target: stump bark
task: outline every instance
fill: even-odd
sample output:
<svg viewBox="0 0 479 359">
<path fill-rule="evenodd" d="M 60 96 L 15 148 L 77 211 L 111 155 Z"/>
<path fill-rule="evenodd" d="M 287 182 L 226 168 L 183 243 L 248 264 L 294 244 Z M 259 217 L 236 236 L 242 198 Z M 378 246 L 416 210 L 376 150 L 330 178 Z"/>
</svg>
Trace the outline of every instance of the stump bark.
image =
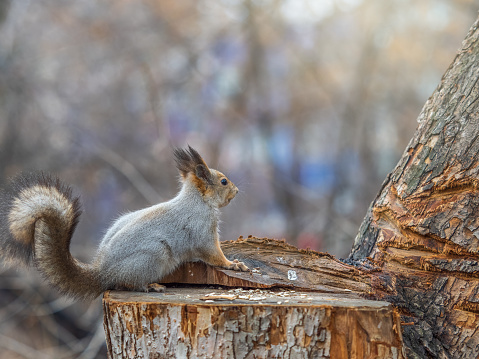
<svg viewBox="0 0 479 359">
<path fill-rule="evenodd" d="M 355 298 L 347 298 L 308 292 L 259 290 L 221 290 L 181 288 L 169 288 L 166 293 L 142 294 L 127 292 L 108 292 L 104 298 L 105 323 L 108 347 L 113 358 L 329 358 L 403 358 L 399 319 L 394 313 L 389 303 Z"/>
</svg>

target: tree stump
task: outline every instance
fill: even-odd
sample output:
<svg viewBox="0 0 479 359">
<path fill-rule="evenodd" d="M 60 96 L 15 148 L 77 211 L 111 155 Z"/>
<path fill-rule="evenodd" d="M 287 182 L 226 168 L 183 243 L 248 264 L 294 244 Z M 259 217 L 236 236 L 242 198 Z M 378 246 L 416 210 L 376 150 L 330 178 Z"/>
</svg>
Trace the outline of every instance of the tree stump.
<svg viewBox="0 0 479 359">
<path fill-rule="evenodd" d="M 220 269 L 200 263 L 187 263 L 165 279 L 162 283 L 182 283 L 183 287 L 168 287 L 165 293 L 106 292 L 103 300 L 108 348 L 111 358 L 373 358 L 404 358 L 399 316 L 389 303 L 364 299 L 372 289 L 369 277 L 358 277 L 358 270 L 337 260 L 328 254 L 298 249 L 282 241 L 250 237 L 222 243 L 222 247 L 227 257 L 241 259 L 250 267 L 259 266 L 250 273 Z M 209 289 L 197 284 L 210 284 Z"/>
</svg>

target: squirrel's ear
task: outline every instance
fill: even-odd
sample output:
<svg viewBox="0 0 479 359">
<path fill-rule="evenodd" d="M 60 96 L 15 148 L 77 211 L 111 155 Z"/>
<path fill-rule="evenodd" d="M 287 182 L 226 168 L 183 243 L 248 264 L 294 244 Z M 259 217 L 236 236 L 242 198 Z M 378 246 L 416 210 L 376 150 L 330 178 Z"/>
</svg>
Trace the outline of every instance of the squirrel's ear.
<svg viewBox="0 0 479 359">
<path fill-rule="evenodd" d="M 202 164 L 198 164 L 197 166 L 196 164 L 196 176 L 204 181 L 209 184 L 212 184 L 212 176 L 210 171 L 207 166 L 206 166 Z"/>
</svg>

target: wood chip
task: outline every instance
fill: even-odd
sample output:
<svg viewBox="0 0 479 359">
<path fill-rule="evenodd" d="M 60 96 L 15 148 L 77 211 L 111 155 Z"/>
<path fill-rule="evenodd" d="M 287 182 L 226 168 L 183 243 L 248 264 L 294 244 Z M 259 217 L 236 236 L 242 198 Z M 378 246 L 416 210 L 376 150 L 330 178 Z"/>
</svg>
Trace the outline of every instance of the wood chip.
<svg viewBox="0 0 479 359">
<path fill-rule="evenodd" d="M 200 300 L 206 300 L 204 301 L 212 300 L 210 301 L 219 300 L 233 300 L 237 299 L 237 296 L 232 294 L 217 294 L 211 293 L 213 294 L 208 294 L 200 298 Z"/>
</svg>

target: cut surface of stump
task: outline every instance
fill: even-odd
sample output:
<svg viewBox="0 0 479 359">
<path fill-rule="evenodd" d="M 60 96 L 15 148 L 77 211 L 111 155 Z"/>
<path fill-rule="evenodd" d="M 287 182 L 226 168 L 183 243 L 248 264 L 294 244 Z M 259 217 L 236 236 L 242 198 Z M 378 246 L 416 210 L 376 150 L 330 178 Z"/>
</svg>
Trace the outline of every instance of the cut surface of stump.
<svg viewBox="0 0 479 359">
<path fill-rule="evenodd" d="M 353 266 L 345 264 L 329 254 L 308 250 L 299 249 L 281 240 L 249 236 L 248 238 L 241 237 L 236 240 L 221 242 L 221 249 L 230 260 L 237 259 L 244 262 L 252 271 L 248 272 L 233 271 L 207 265 L 201 262 L 190 262 L 183 265 L 170 275 L 163 279 L 160 283 L 203 284 L 209 284 L 234 287 L 261 288 L 283 288 L 341 294 L 358 293 L 366 295 L 371 291 L 370 278 Z"/>
<path fill-rule="evenodd" d="M 108 349 L 112 358 L 354 358 L 403 358 L 399 317 L 388 302 L 366 300 L 354 295 L 349 296 L 285 290 L 251 289 L 169 288 L 163 293 L 106 292 L 103 299 Z"/>
</svg>

